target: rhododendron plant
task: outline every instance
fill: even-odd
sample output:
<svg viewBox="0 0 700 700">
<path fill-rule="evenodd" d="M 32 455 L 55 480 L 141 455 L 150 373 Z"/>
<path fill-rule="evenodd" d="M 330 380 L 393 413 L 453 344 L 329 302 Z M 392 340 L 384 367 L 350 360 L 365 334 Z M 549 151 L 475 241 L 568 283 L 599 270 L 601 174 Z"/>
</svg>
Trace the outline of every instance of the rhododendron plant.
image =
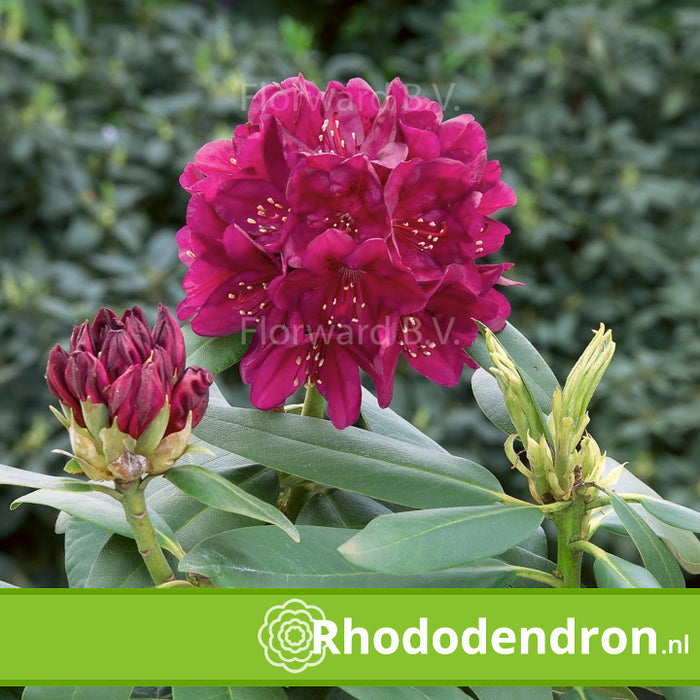
<svg viewBox="0 0 700 700">
<path fill-rule="evenodd" d="M 360 412 L 360 368 L 373 377 L 382 407 L 390 403 L 396 362 L 402 353 L 417 371 L 442 384 L 455 385 L 465 364 L 475 365 L 464 351 L 477 335 L 476 319 L 496 331 L 502 329 L 511 307 L 494 286 L 508 283 L 502 276 L 510 264 L 477 264 L 479 259 L 499 249 L 509 229 L 490 215 L 515 203 L 515 194 L 501 179 L 499 163 L 488 160 L 483 128 L 468 114 L 444 121 L 438 103 L 411 95 L 400 80 L 393 80 L 382 103 L 365 81 L 331 82 L 324 92 L 301 76 L 262 88 L 252 100 L 247 123 L 236 128 L 232 139 L 205 144 L 185 170 L 180 183 L 191 194 L 186 225 L 177 235 L 182 259 L 189 268 L 184 280 L 185 298 L 177 311 L 200 335 L 217 336 L 255 329 L 255 339 L 241 365 L 242 378 L 251 385 L 251 401 L 260 409 L 273 409 L 302 385 L 313 385 L 328 402 L 328 416 L 339 429 L 354 423 Z"/>
<path fill-rule="evenodd" d="M 516 201 L 495 160 L 488 160 L 484 129 L 468 114 L 445 120 L 437 102 L 411 94 L 398 78 L 389 85 L 383 101 L 364 81 L 330 82 L 324 91 L 300 76 L 262 88 L 251 101 L 247 122 L 235 128 L 232 138 L 205 144 L 179 180 L 189 194 L 185 226 L 176 234 L 181 259 L 187 267 L 178 316 L 190 326 L 183 330 L 162 304 L 152 328 L 139 306 L 118 315 L 106 308 L 74 329 L 68 349 L 57 345 L 49 354 L 46 379 L 63 412 L 53 409 L 72 442 L 64 477 L 0 466 L 0 483 L 39 489 L 16 500 L 59 508 L 66 537 L 66 570 L 70 587 L 154 585 L 180 588 L 331 587 L 581 587 L 585 556 L 593 562 L 587 582 L 603 587 L 683 587 L 684 572 L 700 573 L 700 513 L 663 499 L 612 458 L 588 431 L 591 399 L 614 356 L 612 334 L 602 323 L 562 386 L 541 355 L 507 320 L 511 308 L 501 292 L 510 264 L 485 259 L 500 249 L 509 230 L 492 215 Z M 400 359 L 433 382 L 454 386 L 470 365 L 473 394 L 484 414 L 505 434 L 501 474 L 511 471 L 523 482 L 518 496 L 505 492 L 495 471 L 449 452 L 389 408 Z M 324 660 L 325 648 L 312 652 L 308 610 L 322 610 L 291 597 L 292 607 L 273 606 L 255 629 L 276 672 L 300 673 Z M 233 406 L 213 377 L 237 364 L 254 408 Z M 600 527 L 628 535 L 644 566 L 605 551 L 610 538 L 592 541 Z M 547 596 L 536 596 L 528 613 L 549 615 Z M 547 519 L 556 538 L 556 555 L 552 561 L 542 523 Z M 126 619 L 136 641 L 154 628 Z M 537 688 L 537 697 L 570 697 L 557 689 Z M 374 381 L 376 397 L 361 388 L 361 371 Z M 287 404 L 290 396 L 305 387 L 303 404 Z M 241 631 L 222 624 L 227 644 Z"/>
</svg>

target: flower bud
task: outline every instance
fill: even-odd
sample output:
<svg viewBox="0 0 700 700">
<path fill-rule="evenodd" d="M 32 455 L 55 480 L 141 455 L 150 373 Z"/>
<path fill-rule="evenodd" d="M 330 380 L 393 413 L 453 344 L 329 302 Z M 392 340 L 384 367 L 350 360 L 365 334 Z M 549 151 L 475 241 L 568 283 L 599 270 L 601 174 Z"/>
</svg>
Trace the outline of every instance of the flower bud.
<svg viewBox="0 0 700 700">
<path fill-rule="evenodd" d="M 107 403 L 111 417 L 116 418 L 119 429 L 134 438 L 139 438 L 163 407 L 166 399 L 166 389 L 163 385 L 159 372 L 152 362 L 144 365 L 132 365 L 110 385 L 107 395 Z"/>
<path fill-rule="evenodd" d="M 591 436 L 585 433 L 589 420 L 587 409 L 591 398 L 612 358 L 615 347 L 611 333 L 601 324 L 593 339 L 572 369 L 562 390 L 557 388 L 552 397 L 552 410 L 543 423 L 541 413 L 515 363 L 491 332 L 485 331 L 486 346 L 494 366 L 490 371 L 496 378 L 504 397 L 505 403 L 520 440 L 524 445 L 529 469 L 523 463 L 513 449 L 514 435 L 506 442 L 506 454 L 513 466 L 527 477 L 531 493 L 539 503 L 571 499 L 575 489 L 583 483 L 600 483 L 605 458 Z M 594 498 L 597 488 L 589 486 L 581 493 L 586 498 Z"/>
<path fill-rule="evenodd" d="M 208 402 L 208 391 L 214 377 L 207 370 L 193 367 L 185 369 L 185 348 L 181 330 L 166 308 L 160 305 L 155 329 L 150 330 L 140 307 L 127 310 L 121 318 L 108 309 L 101 309 L 91 324 L 87 321 L 74 329 L 69 353 L 58 345 L 50 352 L 46 376 L 49 388 L 62 404 L 63 414 L 53 411 L 69 432 L 74 459 L 69 468 L 74 471 L 76 463 L 90 479 L 131 481 L 149 474 L 157 474 L 172 466 L 187 450 L 192 428 L 202 419 Z"/>
<path fill-rule="evenodd" d="M 541 414 L 515 363 L 491 331 L 486 328 L 485 333 L 486 346 L 494 366 L 489 370 L 496 378 L 503 394 L 506 407 L 523 445 L 527 444 L 528 434 L 539 440 L 543 433 L 543 426 Z"/>
<path fill-rule="evenodd" d="M 112 381 L 124 374 L 130 367 L 140 365 L 143 361 L 137 345 L 124 327 L 116 329 L 110 329 L 105 332 L 104 341 L 100 350 L 100 361 L 107 370 Z"/>
<path fill-rule="evenodd" d="M 606 331 L 605 326 L 601 323 L 593 338 L 572 369 L 565 383 L 562 394 L 562 414 L 572 418 L 577 428 L 585 419 L 585 415 L 592 396 L 611 361 L 615 350 L 615 344 L 612 339 L 612 331 Z"/>
<path fill-rule="evenodd" d="M 49 389 L 54 396 L 60 400 L 62 404 L 70 408 L 74 413 L 79 424 L 85 427 L 80 408 L 80 401 L 68 386 L 66 379 L 66 372 L 69 355 L 60 345 L 56 345 L 50 352 L 47 368 L 46 378 Z"/>
<path fill-rule="evenodd" d="M 181 379 L 177 384 L 173 393 L 170 412 L 170 419 L 168 425 L 168 432 L 178 432 L 184 428 L 191 412 L 193 425 L 198 424 L 203 416 L 206 409 L 209 387 L 212 381 L 211 375 L 206 369 L 191 367 L 186 369 Z"/>
<path fill-rule="evenodd" d="M 130 339 L 141 360 L 144 361 L 148 358 L 152 351 L 153 339 L 149 329 L 147 320 L 140 307 L 135 307 L 126 311 L 123 316 L 124 328 Z"/>
<path fill-rule="evenodd" d="M 185 370 L 185 358 L 186 354 L 184 340 L 180 327 L 164 305 L 160 304 L 158 311 L 158 317 L 153 329 L 153 343 L 154 347 L 159 347 L 165 350 L 170 360 L 171 371 L 180 378 Z"/>
<path fill-rule="evenodd" d="M 72 351 L 84 351 L 94 354 L 94 348 L 90 332 L 90 325 L 87 319 L 84 323 L 75 327 L 72 334 L 70 346 Z"/>
</svg>

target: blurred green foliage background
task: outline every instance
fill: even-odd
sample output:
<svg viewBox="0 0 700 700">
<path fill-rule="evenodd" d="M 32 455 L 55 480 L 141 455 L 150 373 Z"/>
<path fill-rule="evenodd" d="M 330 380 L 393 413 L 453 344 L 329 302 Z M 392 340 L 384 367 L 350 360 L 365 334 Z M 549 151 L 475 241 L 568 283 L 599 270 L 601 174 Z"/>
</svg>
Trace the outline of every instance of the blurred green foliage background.
<svg viewBox="0 0 700 700">
<path fill-rule="evenodd" d="M 513 229 L 500 259 L 516 261 L 512 275 L 526 284 L 507 292 L 513 306 L 512 321 L 535 343 L 562 378 L 601 320 L 614 329 L 618 352 L 592 407 L 591 431 L 603 447 L 669 498 L 698 507 L 700 495 L 700 10 L 695 3 L 657 0 L 530 0 L 417 0 L 202 2 L 118 0 L 106 4 L 83 0 L 0 0 L 0 462 L 46 472 L 62 468 L 49 449 L 67 445 L 47 407 L 50 399 L 43 377 L 48 349 L 57 342 L 67 342 L 72 326 L 106 304 L 120 310 L 137 302 L 152 312 L 159 300 L 173 307 L 180 301 L 182 270 L 173 236 L 184 220 L 186 198 L 176 183 L 182 168 L 203 142 L 227 136 L 245 117 L 248 101 L 259 85 L 298 73 L 318 82 L 362 76 L 380 92 L 395 75 L 441 104 L 446 117 L 471 111 L 488 131 L 491 157 L 501 159 L 506 181 L 516 189 L 520 203 L 503 217 Z M 457 388 L 444 390 L 401 368 L 393 407 L 456 453 L 471 456 L 510 481 L 501 447 L 503 438 L 477 411 L 469 387 L 469 371 Z M 18 493 L 7 488 L 0 493 L 0 578 L 22 585 L 62 585 L 61 538 L 53 534 L 54 513 L 25 507 L 11 514 L 6 507 Z M 233 395 L 245 402 L 247 392 L 230 377 Z"/>
</svg>

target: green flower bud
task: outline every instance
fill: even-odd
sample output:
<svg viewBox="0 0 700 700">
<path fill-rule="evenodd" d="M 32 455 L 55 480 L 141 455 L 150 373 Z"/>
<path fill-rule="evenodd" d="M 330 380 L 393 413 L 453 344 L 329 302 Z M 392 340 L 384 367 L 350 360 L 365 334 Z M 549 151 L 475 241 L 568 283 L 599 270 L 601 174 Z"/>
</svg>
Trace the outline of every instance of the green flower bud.
<svg viewBox="0 0 700 700">
<path fill-rule="evenodd" d="M 534 436 L 538 441 L 544 432 L 541 414 L 515 363 L 491 331 L 486 328 L 485 333 L 485 340 L 487 349 L 494 366 L 488 369 L 496 378 L 503 394 L 506 407 L 522 443 L 526 446 L 528 434 Z"/>
<path fill-rule="evenodd" d="M 577 430 L 582 434 L 581 424 L 587 421 L 586 412 L 593 394 L 612 359 L 615 348 L 615 344 L 612 339 L 612 331 L 606 331 L 605 326 L 601 323 L 593 338 L 572 369 L 565 383 L 562 394 L 562 415 L 571 417 Z"/>
</svg>

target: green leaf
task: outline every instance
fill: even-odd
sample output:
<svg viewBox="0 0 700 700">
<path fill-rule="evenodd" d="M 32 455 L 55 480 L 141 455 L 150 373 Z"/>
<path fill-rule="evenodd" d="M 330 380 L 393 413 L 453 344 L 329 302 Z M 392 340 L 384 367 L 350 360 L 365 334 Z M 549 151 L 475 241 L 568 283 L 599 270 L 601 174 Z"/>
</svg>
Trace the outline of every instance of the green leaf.
<svg viewBox="0 0 700 700">
<path fill-rule="evenodd" d="M 108 541 L 100 549 L 96 557 L 91 564 L 87 578 L 85 579 L 84 588 L 152 588 L 154 584 L 141 556 L 133 545 L 132 541 L 119 535 L 112 535 Z M 172 568 L 176 567 L 176 562 L 171 561 Z"/>
<path fill-rule="evenodd" d="M 66 525 L 65 542 L 66 561 L 65 566 L 69 587 L 74 588 L 149 588 L 153 586 L 153 581 L 142 559 L 131 540 L 104 530 L 78 518 L 70 517 Z"/>
<path fill-rule="evenodd" d="M 472 685 L 471 690 L 478 696 L 479 700 L 552 700 L 552 691 L 551 687 L 473 687 Z"/>
<path fill-rule="evenodd" d="M 152 586 L 152 581 L 139 555 L 135 560 L 133 547 L 123 547 L 127 541 L 87 522 L 74 518 L 68 518 L 65 543 L 66 559 L 66 571 L 70 587 L 119 587 L 123 586 L 135 587 L 137 580 L 144 581 L 146 586 Z M 257 524 L 252 519 L 211 508 L 188 496 L 164 479 L 155 479 L 149 483 L 146 494 L 149 511 L 157 513 L 169 524 L 183 548 L 189 549 L 211 536 L 240 527 L 246 527 Z M 218 469 L 218 473 L 233 481 L 241 488 L 268 502 L 275 502 L 280 487 L 276 474 L 259 466 L 248 466 L 223 468 L 220 458 L 206 456 L 209 464 Z"/>
<path fill-rule="evenodd" d="M 12 510 L 24 503 L 29 503 L 48 506 L 65 512 L 73 516 L 80 518 L 112 532 L 133 539 L 133 535 L 122 508 L 117 502 L 107 495 L 96 493 L 89 493 L 77 494 L 41 489 L 32 492 L 15 500 L 11 506 Z M 161 547 L 180 556 L 183 552 L 170 527 L 156 513 L 150 512 L 151 518 Z"/>
<path fill-rule="evenodd" d="M 0 700 L 20 700 L 21 698 L 22 688 L 16 687 L 0 687 Z"/>
<path fill-rule="evenodd" d="M 496 557 L 497 559 L 513 566 L 530 568 L 548 573 L 553 573 L 556 568 L 556 564 L 540 554 L 534 552 L 528 547 L 526 541 L 519 545 L 511 548 Z M 531 588 L 535 587 L 550 588 L 546 583 L 538 582 L 522 577 L 517 576 L 511 585 L 516 588 Z M 543 532 L 540 527 L 539 532 Z"/>
<path fill-rule="evenodd" d="M 217 585 L 224 587 L 324 587 L 328 588 L 349 587 L 498 587 L 507 585 L 513 578 L 511 568 L 488 559 L 472 566 L 415 575 L 387 574 L 367 571 L 348 562 L 336 549 L 356 532 L 351 530 L 311 526 L 299 526 L 301 541 L 295 544 L 276 528 L 267 525 L 235 530 L 212 537 L 189 551 L 180 563 L 180 569 L 205 575 Z"/>
<path fill-rule="evenodd" d="M 631 689 L 626 687 L 591 687 L 588 689 L 606 698 L 611 698 L 614 700 L 637 700 L 637 697 Z"/>
<path fill-rule="evenodd" d="M 205 504 L 217 509 L 238 514 L 275 525 L 288 534 L 293 540 L 298 541 L 299 537 L 296 528 L 277 508 L 256 498 L 215 472 L 199 466 L 191 465 L 187 465 L 169 469 L 165 474 L 165 478 L 186 494 Z"/>
<path fill-rule="evenodd" d="M 543 519 L 542 511 L 534 507 L 509 506 L 495 505 L 415 511 L 383 515 L 372 521 L 366 528 L 342 545 L 338 550 L 352 563 L 372 570 L 405 573 L 419 573 L 463 565 L 499 554 L 525 539 L 540 525 Z"/>
<path fill-rule="evenodd" d="M 575 687 L 568 692 L 560 696 L 559 700 L 605 700 L 609 696 L 604 696 L 596 692 L 591 688 Z"/>
<path fill-rule="evenodd" d="M 189 325 L 182 328 L 186 344 L 187 358 L 187 365 L 206 368 L 215 375 L 220 373 L 239 362 L 247 350 L 253 334 L 238 334 L 222 337 L 202 337 L 195 334 Z"/>
<path fill-rule="evenodd" d="M 103 686 L 97 687 L 47 687 L 35 686 L 33 687 L 26 687 L 22 696 L 22 700 L 95 700 L 96 697 L 102 700 L 129 700 L 134 687 L 107 687 Z"/>
<path fill-rule="evenodd" d="M 64 540 L 65 562 L 65 569 L 69 588 L 81 588 L 85 586 L 95 561 L 99 553 L 113 536 L 111 532 L 79 518 L 68 517 L 65 526 Z"/>
<path fill-rule="evenodd" d="M 264 687 L 191 687 L 172 687 L 173 700 L 286 700 L 286 694 L 282 688 Z"/>
<path fill-rule="evenodd" d="M 687 687 L 663 687 L 662 690 L 664 693 L 666 700 L 700 700 L 700 686 L 689 686 Z"/>
<path fill-rule="evenodd" d="M 542 527 L 539 527 L 526 539 L 521 542 L 518 547 L 523 548 L 541 558 L 548 558 L 548 545 L 546 533 Z"/>
<path fill-rule="evenodd" d="M 370 521 L 381 515 L 391 513 L 390 509 L 368 497 L 336 489 L 330 489 L 324 492 L 313 494 L 305 504 L 294 522 L 298 525 L 317 525 L 327 527 L 358 529 L 365 527 Z"/>
<path fill-rule="evenodd" d="M 454 687 L 381 687 L 381 694 L 382 700 L 468 700 L 468 696 L 458 688 Z M 342 686 L 340 689 L 357 700 L 377 700 L 377 688 L 369 687 L 350 687 Z"/>
<path fill-rule="evenodd" d="M 535 347 L 512 324 L 507 323 L 504 329 L 495 335 L 498 340 L 509 354 L 520 371 L 522 377 L 536 404 L 545 415 L 551 412 L 551 399 L 559 384 L 554 374 Z M 467 352 L 480 366 L 486 370 L 492 366 L 483 335 L 481 333 Z M 492 394 L 490 400 L 503 402 L 502 395 L 500 399 Z M 504 405 L 501 410 L 506 410 Z"/>
<path fill-rule="evenodd" d="M 362 392 L 362 416 L 371 431 L 391 438 L 403 440 L 412 444 L 442 452 L 447 452 L 444 448 L 409 422 L 389 408 L 380 408 L 376 399 L 372 393 L 363 387 Z"/>
<path fill-rule="evenodd" d="M 516 429 L 512 422 L 502 393 L 497 380 L 491 373 L 482 368 L 478 368 L 472 376 L 471 385 L 474 397 L 481 411 L 495 426 L 508 435 L 516 433 Z"/>
<path fill-rule="evenodd" d="M 641 505 L 633 504 L 631 506 L 635 511 L 667 545 L 682 567 L 687 571 L 694 574 L 700 574 L 700 542 L 694 534 L 685 530 L 667 524 L 653 515 Z M 635 476 L 628 469 L 623 468 L 617 481 L 613 486 L 618 494 L 639 494 L 660 500 L 664 500 L 656 492 Z M 607 457 L 604 472 L 604 477 L 608 475 L 620 465 L 614 460 Z M 606 527 L 617 518 L 610 507 L 607 517 L 602 521 L 602 525 Z"/>
<path fill-rule="evenodd" d="M 81 479 L 51 476 L 9 466 L 0 464 L 0 484 L 30 487 L 31 488 L 46 489 L 75 492 L 93 491 L 97 487 L 103 486 Z"/>
<path fill-rule="evenodd" d="M 371 497 L 413 507 L 432 507 L 492 503 L 497 501 L 502 489 L 495 476 L 483 467 L 467 460 L 352 427 L 339 431 L 329 422 L 312 418 L 246 409 L 214 407 L 210 409 L 195 431 L 208 442 L 273 468 L 323 484 L 353 491 Z"/>
<path fill-rule="evenodd" d="M 611 499 L 615 512 L 637 547 L 646 568 L 658 581 L 662 587 L 671 588 L 685 588 L 685 581 L 683 575 L 675 559 L 668 549 L 638 514 L 633 510 L 631 506 L 614 493 L 611 493 Z"/>
<path fill-rule="evenodd" d="M 599 588 L 661 588 L 660 584 L 652 574 L 646 569 L 602 550 L 598 550 L 595 555 L 594 575 Z"/>
<path fill-rule="evenodd" d="M 639 497 L 642 506 L 650 513 L 660 520 L 675 527 L 692 532 L 696 533 L 700 532 L 700 512 L 678 504 L 661 499 L 640 495 Z"/>
</svg>

